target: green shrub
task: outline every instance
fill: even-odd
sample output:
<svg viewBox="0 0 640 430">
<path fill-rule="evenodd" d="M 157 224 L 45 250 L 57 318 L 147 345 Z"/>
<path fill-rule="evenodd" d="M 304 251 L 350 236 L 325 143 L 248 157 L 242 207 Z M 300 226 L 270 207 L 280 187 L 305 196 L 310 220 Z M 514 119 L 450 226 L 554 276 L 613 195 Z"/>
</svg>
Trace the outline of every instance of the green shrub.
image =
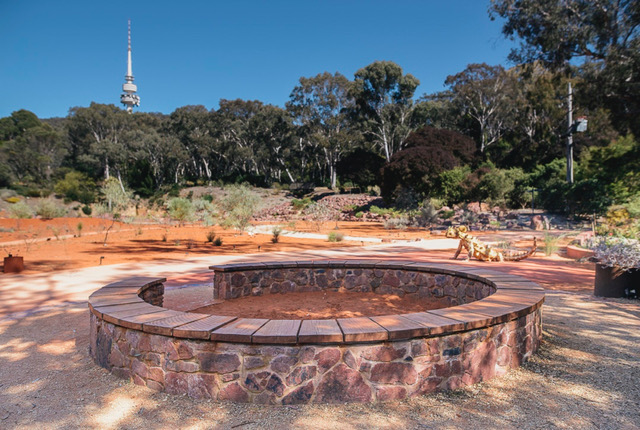
<svg viewBox="0 0 640 430">
<path fill-rule="evenodd" d="M 444 210 L 439 213 L 439 217 L 444 220 L 450 219 L 451 218 L 455 215 L 455 211 L 453 210 Z"/>
<path fill-rule="evenodd" d="M 312 202 L 311 198 L 307 197 L 306 197 L 302 199 L 292 199 L 291 203 L 294 209 L 299 211 L 304 209 L 309 206 Z"/>
<path fill-rule="evenodd" d="M 54 192 L 58 195 L 63 196 L 67 202 L 78 201 L 86 205 L 95 202 L 97 196 L 95 182 L 85 174 L 75 171 L 66 173 L 65 177 L 57 182 L 54 187 Z"/>
<path fill-rule="evenodd" d="M 82 208 L 82 211 L 85 215 L 90 216 L 92 213 L 92 208 L 90 206 L 86 205 L 85 204 Z"/>
<path fill-rule="evenodd" d="M 331 242 L 340 242 L 344 239 L 344 235 L 340 232 L 332 231 L 328 234 L 328 241 Z"/>
<path fill-rule="evenodd" d="M 362 211 L 360 211 L 355 213 L 355 217 L 359 219 L 362 218 L 363 218 L 364 214 Z"/>
<path fill-rule="evenodd" d="M 202 200 L 204 200 L 210 203 L 212 203 L 214 198 L 213 197 L 213 196 L 209 194 L 202 195 Z"/>
<path fill-rule="evenodd" d="M 64 207 L 57 205 L 54 201 L 47 199 L 48 200 L 43 200 L 37 205 L 36 210 L 36 214 L 43 218 L 50 219 L 62 217 L 66 215 L 67 211 Z"/>
<path fill-rule="evenodd" d="M 233 185 L 227 188 L 228 193 L 221 202 L 221 206 L 225 212 L 225 218 L 223 226 L 236 228 L 241 231 L 245 230 L 254 214 L 258 210 L 258 206 L 260 201 L 258 196 L 246 185 Z"/>
<path fill-rule="evenodd" d="M 544 252 L 546 256 L 550 256 L 558 250 L 558 243 L 561 237 L 559 236 L 553 235 L 549 233 L 545 233 L 543 238 L 544 242 Z"/>
<path fill-rule="evenodd" d="M 83 228 L 83 223 L 81 222 L 80 221 L 77 225 L 77 236 L 80 237 L 81 237 L 82 232 Z"/>
<path fill-rule="evenodd" d="M 23 219 L 33 218 L 33 211 L 25 202 L 21 201 L 16 203 L 9 207 L 9 213 L 12 218 Z"/>
<path fill-rule="evenodd" d="M 177 197 L 170 200 L 167 205 L 168 211 L 171 218 L 181 223 L 187 222 L 192 220 L 194 216 L 194 208 L 193 204 L 189 199 Z"/>
<path fill-rule="evenodd" d="M 374 205 L 370 207 L 369 211 L 374 214 L 381 215 L 379 216 L 388 215 L 395 215 L 396 213 L 393 209 L 381 208 L 377 206 Z"/>
</svg>

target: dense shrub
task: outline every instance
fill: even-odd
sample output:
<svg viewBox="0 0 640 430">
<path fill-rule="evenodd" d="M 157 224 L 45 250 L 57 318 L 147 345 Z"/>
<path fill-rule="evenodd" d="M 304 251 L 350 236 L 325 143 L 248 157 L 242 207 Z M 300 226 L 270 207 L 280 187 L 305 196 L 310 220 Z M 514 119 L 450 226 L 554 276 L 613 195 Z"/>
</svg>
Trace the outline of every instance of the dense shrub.
<svg viewBox="0 0 640 430">
<path fill-rule="evenodd" d="M 67 214 L 67 210 L 63 207 L 60 206 L 51 200 L 47 199 L 48 200 L 43 200 L 37 205 L 36 210 L 36 214 L 43 218 L 50 219 L 62 217 Z"/>
<path fill-rule="evenodd" d="M 398 189 L 412 189 L 420 196 L 429 196 L 437 190 L 439 176 L 443 172 L 474 161 L 475 145 L 471 139 L 459 133 L 448 130 L 435 129 L 431 127 L 423 127 L 410 135 L 407 141 L 409 147 L 394 154 L 389 163 L 383 168 L 381 189 L 383 197 L 389 201 L 393 198 Z"/>
<path fill-rule="evenodd" d="M 58 195 L 64 197 L 66 202 L 78 201 L 86 205 L 96 202 L 96 185 L 94 181 L 85 174 L 76 171 L 72 171 L 65 174 L 64 178 L 57 182 L 54 187 L 54 192 Z"/>
<path fill-rule="evenodd" d="M 370 150 L 363 148 L 359 148 L 344 156 L 337 164 L 336 169 L 339 176 L 344 182 L 350 181 L 356 186 L 362 189 L 379 184 L 381 179 L 381 170 L 385 163 L 385 158 Z"/>
<path fill-rule="evenodd" d="M 176 220 L 180 223 L 188 222 L 194 219 L 194 208 L 193 203 L 189 200 L 185 198 L 178 198 L 173 198 L 168 202 L 167 207 L 169 214 L 172 219 Z"/>
</svg>

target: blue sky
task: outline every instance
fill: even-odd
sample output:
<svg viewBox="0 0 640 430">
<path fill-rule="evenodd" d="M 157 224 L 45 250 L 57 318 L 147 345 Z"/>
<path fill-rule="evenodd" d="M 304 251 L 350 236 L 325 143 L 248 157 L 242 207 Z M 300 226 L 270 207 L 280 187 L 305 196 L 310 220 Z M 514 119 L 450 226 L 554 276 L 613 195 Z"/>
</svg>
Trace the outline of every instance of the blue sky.
<svg viewBox="0 0 640 430">
<path fill-rule="evenodd" d="M 0 38 L 3 48 L 0 58 L 0 118 L 18 109 L 31 110 L 42 118 L 67 115 L 69 107 L 87 106 L 92 102 L 119 104 L 119 96 L 126 71 L 127 19 L 132 19 L 133 70 L 141 99 L 140 111 L 170 113 L 180 106 L 198 104 L 217 109 L 219 99 L 252 99 L 283 106 L 300 77 L 338 71 L 352 80 L 354 72 L 376 60 L 392 60 L 422 81 L 416 95 L 442 90 L 445 78 L 464 69 L 467 64 L 477 62 L 508 65 L 506 58 L 513 44 L 501 35 L 501 22 L 490 20 L 487 13 L 488 0 L 422 0 L 250 1 L 235 0 L 221 1 L 22 1 L 0 0 Z"/>
</svg>

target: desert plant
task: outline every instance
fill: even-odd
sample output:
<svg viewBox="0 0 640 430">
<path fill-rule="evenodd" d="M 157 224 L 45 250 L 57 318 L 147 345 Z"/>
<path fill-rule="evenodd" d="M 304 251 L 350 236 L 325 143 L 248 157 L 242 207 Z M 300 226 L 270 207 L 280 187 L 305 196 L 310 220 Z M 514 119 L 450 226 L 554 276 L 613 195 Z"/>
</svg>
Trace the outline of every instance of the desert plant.
<svg viewBox="0 0 640 430">
<path fill-rule="evenodd" d="M 206 235 L 206 238 L 208 243 L 212 243 L 214 240 L 216 236 L 214 230 L 209 230 Z"/>
<path fill-rule="evenodd" d="M 228 188 L 228 193 L 220 204 L 225 212 L 225 219 L 222 226 L 236 228 L 241 231 L 244 231 L 250 223 L 251 218 L 258 209 L 259 201 L 259 197 L 248 187 L 244 185 L 233 185 Z"/>
<path fill-rule="evenodd" d="M 161 238 L 162 242 L 167 242 L 167 233 L 165 232 L 162 236 Z"/>
<path fill-rule="evenodd" d="M 306 216 L 316 227 L 317 231 L 321 231 L 324 223 L 331 219 L 331 210 L 326 206 L 322 204 L 318 203 L 313 203 L 306 208 L 304 212 Z"/>
<path fill-rule="evenodd" d="M 76 227 L 77 229 L 77 236 L 80 237 L 81 237 L 83 228 L 83 223 L 81 222 L 79 222 Z"/>
<path fill-rule="evenodd" d="M 591 246 L 594 251 L 594 256 L 600 265 L 607 267 L 614 267 L 624 271 L 628 271 L 636 269 L 640 269 L 640 242 L 636 239 L 616 238 L 600 237 L 594 239 Z"/>
<path fill-rule="evenodd" d="M 425 227 L 430 226 L 438 221 L 438 213 L 430 201 L 425 201 L 422 207 L 418 209 L 418 210 L 413 217 L 412 222 L 413 225 L 419 227 Z"/>
<path fill-rule="evenodd" d="M 450 219 L 451 218 L 455 215 L 455 211 L 453 210 L 444 210 L 439 213 L 439 217 L 444 220 Z"/>
<path fill-rule="evenodd" d="M 177 220 L 181 224 L 192 220 L 194 216 L 194 208 L 193 204 L 190 199 L 177 197 L 172 199 L 167 203 L 167 207 L 169 215 L 172 219 Z"/>
<path fill-rule="evenodd" d="M 282 232 L 282 228 L 278 226 L 277 226 L 272 229 L 272 237 L 271 239 L 272 243 L 278 243 Z"/>
<path fill-rule="evenodd" d="M 474 212 L 466 210 L 464 210 L 462 214 L 461 214 L 459 218 L 459 222 L 464 225 L 470 225 L 474 224 L 478 222 L 478 216 Z"/>
<path fill-rule="evenodd" d="M 340 232 L 332 231 L 328 234 L 328 241 L 331 242 L 340 242 L 344 239 L 344 235 Z"/>
<path fill-rule="evenodd" d="M 355 217 L 359 219 L 362 218 L 363 218 L 364 214 L 362 211 L 360 211 L 355 213 Z"/>
<path fill-rule="evenodd" d="M 219 237 L 218 237 L 213 241 L 213 245 L 216 246 L 221 246 L 223 242 L 221 238 Z"/>
<path fill-rule="evenodd" d="M 19 201 L 18 203 L 12 204 L 9 208 L 9 213 L 12 218 L 21 219 L 27 219 L 33 217 L 33 212 L 31 208 L 23 201 Z"/>
<path fill-rule="evenodd" d="M 132 193 L 124 188 L 124 185 L 114 177 L 109 177 L 105 182 L 101 188 L 101 192 L 107 201 L 107 211 L 110 213 L 117 213 L 122 210 L 125 209 L 131 200 Z"/>
<path fill-rule="evenodd" d="M 544 252 L 546 256 L 550 256 L 558 250 L 558 243 L 561 237 L 549 233 L 545 233 L 543 238 L 544 244 Z"/>
<path fill-rule="evenodd" d="M 384 222 L 384 228 L 387 229 L 397 229 L 404 230 L 408 228 L 409 224 L 409 219 L 405 216 L 399 216 L 401 217 L 397 217 L 391 218 L 389 219 Z"/>
<path fill-rule="evenodd" d="M 43 200 L 37 205 L 36 210 L 36 214 L 43 218 L 50 219 L 62 217 L 66 215 L 66 209 L 56 204 L 54 201 L 47 199 L 48 200 Z"/>
<path fill-rule="evenodd" d="M 90 206 L 86 205 L 84 205 L 81 210 L 85 215 L 90 216 L 92 213 L 92 208 Z"/>
</svg>

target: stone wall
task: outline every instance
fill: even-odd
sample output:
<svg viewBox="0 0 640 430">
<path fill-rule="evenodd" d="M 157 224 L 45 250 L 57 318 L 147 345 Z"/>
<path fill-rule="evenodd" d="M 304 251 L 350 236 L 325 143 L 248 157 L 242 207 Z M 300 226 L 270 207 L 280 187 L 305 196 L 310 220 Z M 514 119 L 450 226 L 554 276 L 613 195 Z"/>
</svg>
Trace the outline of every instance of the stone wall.
<svg viewBox="0 0 640 430">
<path fill-rule="evenodd" d="M 395 400 L 440 390 L 456 389 L 500 375 L 524 362 L 538 348 L 541 338 L 541 307 L 533 312 L 502 324 L 441 336 L 371 344 L 311 345 L 276 346 L 218 342 L 205 340 L 183 339 L 151 334 L 111 324 L 91 314 L 90 351 L 96 362 L 120 377 L 127 378 L 140 385 L 174 394 L 187 394 L 192 397 L 266 404 L 284 404 L 363 402 Z"/>
<path fill-rule="evenodd" d="M 232 299 L 244 296 L 296 292 L 307 292 L 327 290 L 333 291 L 366 292 L 396 295 L 402 297 L 407 295 L 422 299 L 427 299 L 439 307 L 456 306 L 482 299 L 495 292 L 495 287 L 481 281 L 445 274 L 414 271 L 403 269 L 375 268 L 312 268 L 297 267 L 260 270 L 222 271 L 214 271 L 214 297 L 222 299 Z"/>
</svg>

